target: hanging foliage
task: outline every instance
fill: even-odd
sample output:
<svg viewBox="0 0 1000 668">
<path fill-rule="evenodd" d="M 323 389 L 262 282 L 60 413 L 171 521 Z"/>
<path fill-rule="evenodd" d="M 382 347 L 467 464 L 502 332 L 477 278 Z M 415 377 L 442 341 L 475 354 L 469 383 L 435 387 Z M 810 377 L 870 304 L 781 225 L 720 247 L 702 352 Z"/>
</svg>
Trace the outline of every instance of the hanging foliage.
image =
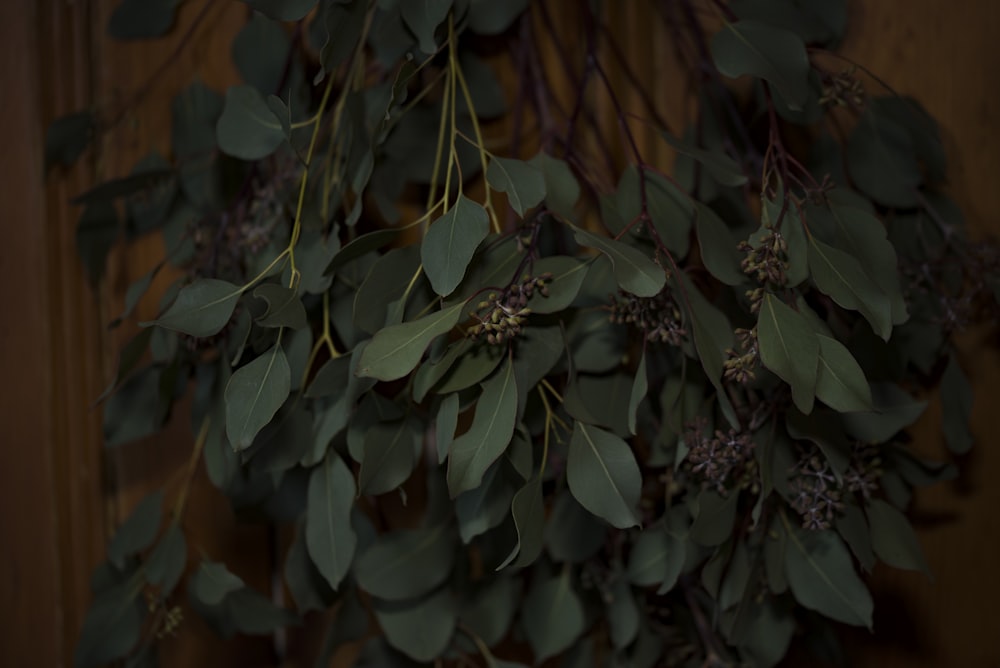
<svg viewBox="0 0 1000 668">
<path fill-rule="evenodd" d="M 366 637 L 358 665 L 521 665 L 561 656 L 563 666 L 774 665 L 784 656 L 799 624 L 828 621 L 872 628 L 873 601 L 864 579 L 878 559 L 899 568 L 928 570 L 905 512 L 912 486 L 948 479 L 954 467 L 920 461 L 907 448 L 904 430 L 923 412 L 922 390 L 943 383 L 944 435 L 956 454 L 969 449 L 970 386 L 949 336 L 964 324 L 996 319 L 1000 258 L 996 246 L 969 241 L 955 206 L 942 194 L 943 152 L 935 124 L 917 102 L 877 88 L 833 51 L 847 25 L 845 1 L 735 0 L 695 8 L 692 0 L 647 4 L 648 21 L 662 21 L 699 87 L 699 108 L 690 128 L 668 128 L 652 105 L 627 110 L 621 100 L 665 83 L 638 79 L 603 25 L 618 3 L 578 3 L 585 35 L 566 35 L 550 4 L 536 0 L 246 0 L 248 21 L 231 48 L 242 81 L 221 92 L 193 82 L 172 105 L 171 157 L 150 155 L 133 171 L 80 196 L 79 250 L 93 281 L 119 235 L 163 234 L 166 260 L 128 289 L 124 323 L 165 265 L 180 276 L 121 356 L 121 366 L 103 404 L 107 446 L 117 447 L 159 430 L 182 397 L 193 396 L 193 465 L 177 499 L 157 491 L 121 525 L 93 582 L 94 598 L 77 647 L 77 666 L 154 656 L 157 640 L 183 624 L 178 607 L 183 600 L 221 634 L 268 634 L 336 606 L 324 652 Z M 198 462 L 235 506 L 297 529 L 281 570 L 295 607 L 282 608 L 184 537 L 182 519 Z M 98 110 L 55 120 L 46 141 L 47 164 L 72 164 L 114 119 Z M 119 39 L 151 39 L 172 29 L 179 2 L 124 0 L 111 17 L 110 34 Z M 677 163 L 655 164 L 633 134 L 641 119 L 660 131 Z M 421 500 L 408 526 L 386 526 L 379 507 L 398 496 Z M 577 97 L 567 105 L 541 55 L 543 42 Z M 505 88 L 495 74 L 509 47 L 518 79 Z M 785 143 L 794 127 L 807 127 L 812 143 Z M 597 108 L 613 110 L 615 128 L 602 127 Z M 628 161 L 610 159 L 619 142 Z"/>
</svg>

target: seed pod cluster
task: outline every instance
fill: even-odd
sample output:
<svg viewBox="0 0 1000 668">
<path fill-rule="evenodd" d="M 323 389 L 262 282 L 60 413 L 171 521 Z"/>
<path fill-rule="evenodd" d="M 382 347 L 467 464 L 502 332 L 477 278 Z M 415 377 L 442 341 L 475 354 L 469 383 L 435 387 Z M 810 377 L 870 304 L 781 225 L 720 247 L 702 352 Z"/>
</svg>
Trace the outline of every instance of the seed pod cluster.
<svg viewBox="0 0 1000 668">
<path fill-rule="evenodd" d="M 685 460 L 685 466 L 692 477 L 724 496 L 734 491 L 747 489 L 756 490 L 759 484 L 759 478 L 756 460 L 754 456 L 754 443 L 750 434 L 732 429 L 726 432 L 717 429 L 711 437 L 707 435 L 707 421 L 703 418 L 697 418 L 687 424 L 684 434 L 684 440 L 689 450 Z"/>
<path fill-rule="evenodd" d="M 768 233 L 760 239 L 759 243 L 755 247 L 746 241 L 740 242 L 738 249 L 746 254 L 741 263 L 741 268 L 744 273 L 754 279 L 761 287 L 746 291 L 746 295 L 750 303 L 752 313 L 757 313 L 764 296 L 766 286 L 783 286 L 786 282 L 786 273 L 788 268 L 787 255 L 787 242 L 781 233 L 772 227 L 767 227 Z"/>
<path fill-rule="evenodd" d="M 549 295 L 547 286 L 554 276 L 547 272 L 537 276 L 524 275 L 520 283 L 513 283 L 501 292 L 490 292 L 485 300 L 479 302 L 473 316 L 479 321 L 467 330 L 469 335 L 475 337 L 485 337 L 489 345 L 501 345 L 519 334 L 531 310 L 527 305 L 536 292 L 545 297 Z"/>
<path fill-rule="evenodd" d="M 756 377 L 754 371 L 759 362 L 759 354 L 756 327 L 749 329 L 737 328 L 735 332 L 740 348 L 740 353 L 733 349 L 726 349 L 727 358 L 724 363 L 724 377 L 728 380 L 745 385 Z"/>
<path fill-rule="evenodd" d="M 642 298 L 620 290 L 617 298 L 613 298 L 610 319 L 614 323 L 631 325 L 643 332 L 647 341 L 664 343 L 680 347 L 687 332 L 683 326 L 681 311 L 668 287 L 654 297 Z"/>
</svg>

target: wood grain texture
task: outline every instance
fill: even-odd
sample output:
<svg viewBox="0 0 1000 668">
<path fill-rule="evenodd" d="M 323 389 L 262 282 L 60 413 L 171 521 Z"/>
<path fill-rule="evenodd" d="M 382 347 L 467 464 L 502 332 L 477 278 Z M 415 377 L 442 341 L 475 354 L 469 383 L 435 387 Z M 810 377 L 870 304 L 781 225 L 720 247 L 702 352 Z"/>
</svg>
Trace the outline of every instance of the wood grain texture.
<svg viewBox="0 0 1000 668">
<path fill-rule="evenodd" d="M 190 453 L 192 438 L 188 417 L 180 410 L 164 434 L 112 452 L 103 451 L 99 413 L 89 406 L 113 374 L 118 349 L 132 329 L 110 333 L 102 326 L 119 312 L 126 287 L 162 257 L 159 239 L 143 240 L 127 252 L 114 251 L 108 276 L 96 293 L 87 287 L 73 247 L 77 211 L 66 202 L 95 181 L 125 175 L 146 152 L 169 149 L 170 99 L 196 78 L 219 90 L 235 79 L 228 46 L 247 15 L 244 4 L 230 0 L 192 0 L 184 4 L 170 36 L 147 43 L 114 43 L 103 29 L 117 0 L 8 0 L 0 3 L 0 85 L 16 94 L 3 110 L 10 143 L 0 170 L 5 249 L 0 255 L 0 284 L 5 285 L 6 313 L 0 320 L 0 354 L 9 378 L 0 407 L 4 436 L 0 454 L 0 533 L 5 539 L 5 567 L 0 576 L 0 604 L 5 612 L 0 632 L 0 665 L 70 665 L 74 642 L 89 599 L 88 579 L 114 527 L 145 494 L 166 484 Z M 962 340 L 963 358 L 976 390 L 973 423 L 979 446 L 964 460 L 961 480 L 918 493 L 914 510 L 935 581 L 881 567 L 875 575 L 877 636 L 847 635 L 852 666 L 1000 666 L 1000 652 L 992 634 L 1000 622 L 994 601 L 1000 600 L 1000 484 L 1000 452 L 988 446 L 996 397 L 1000 395 L 1000 358 L 995 343 L 973 333 Z M 962 207 L 975 234 L 999 233 L 1000 190 L 992 183 L 1000 167 L 996 128 L 1000 122 L 1000 61 L 994 41 L 1000 21 L 1000 3 L 971 0 L 854 0 L 845 53 L 871 68 L 897 91 L 917 97 L 941 124 L 949 165 L 949 190 Z M 679 64 L 692 47 L 681 50 L 646 2 L 608 3 L 610 28 L 639 79 L 652 82 L 648 95 L 657 112 L 676 134 L 691 117 L 697 87 Z M 274 537 L 260 526 L 237 521 L 224 498 L 202 476 L 195 487 L 186 524 L 194 564 L 199 553 L 223 561 L 260 591 L 272 591 Z M 160 76 L 80 168 L 43 180 L 40 141 L 51 118 L 91 105 L 110 110 L 132 98 L 158 70 Z M 546 0 L 550 21 L 535 13 L 530 29 L 540 36 L 558 28 L 566 52 L 542 39 L 540 70 L 561 104 L 549 111 L 558 123 L 569 117 L 583 63 L 586 33 L 577 0 Z M 219 640 L 190 612 L 177 635 L 161 644 L 164 666 L 267 666 L 276 664 L 271 639 Z M 649 120 L 647 102 L 632 90 L 617 54 L 603 46 L 599 56 L 626 112 Z M 607 163 L 631 159 L 621 141 L 606 152 L 590 132 L 575 137 L 591 159 L 582 167 L 610 188 Z M 629 120 L 645 160 L 668 169 L 674 154 L 642 119 Z M 925 455 L 943 459 L 939 408 L 935 402 L 915 430 L 917 449 Z M 289 664 L 310 665 L 324 620 L 315 615 L 306 630 L 289 634 Z M 592 90 L 590 100 L 601 100 L 595 120 L 612 137 L 620 137 L 616 112 L 605 96 Z M 501 54 L 494 60 L 508 86 L 516 54 Z M 546 120 L 526 115 L 524 132 L 541 134 Z M 140 319 L 154 315 L 155 298 L 141 306 Z M 494 126 L 497 137 L 509 137 L 510 124 Z"/>
</svg>

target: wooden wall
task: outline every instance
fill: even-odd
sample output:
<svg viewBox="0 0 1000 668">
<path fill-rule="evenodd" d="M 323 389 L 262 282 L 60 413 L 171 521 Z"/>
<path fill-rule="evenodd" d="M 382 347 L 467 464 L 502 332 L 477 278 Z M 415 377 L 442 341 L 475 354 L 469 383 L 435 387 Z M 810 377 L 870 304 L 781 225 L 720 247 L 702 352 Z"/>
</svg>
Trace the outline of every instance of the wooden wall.
<svg viewBox="0 0 1000 668">
<path fill-rule="evenodd" d="M 166 435 L 110 453 L 101 448 L 100 418 L 90 405 L 112 375 L 123 333 L 110 333 L 102 326 L 118 313 L 126 285 L 149 269 L 161 250 L 156 240 L 145 241 L 127 255 L 114 253 L 109 274 L 96 292 L 87 287 L 73 247 L 76 212 L 66 201 L 96 180 L 123 175 L 149 149 L 167 150 L 170 97 L 195 77 L 219 89 L 234 78 L 227 45 L 245 17 L 245 6 L 232 0 L 192 0 L 184 4 L 172 36 L 147 44 L 116 44 L 105 37 L 104 27 L 116 0 L 3 0 L 0 4 L 0 84 L 6 95 L 1 109 L 7 148 L 0 167 L 1 284 L 0 368 L 4 373 L 0 405 L 0 544 L 4 545 L 0 587 L 0 666 L 67 666 L 88 599 L 88 579 L 114 526 L 147 491 L 165 483 L 192 448 L 183 416 Z M 979 337 L 969 334 L 962 344 L 975 387 L 974 430 L 980 444 L 964 461 L 961 480 L 918 494 L 916 507 L 921 537 L 936 581 L 883 569 L 875 575 L 877 636 L 851 635 L 852 666 L 1000 666 L 1000 644 L 993 635 L 1000 627 L 1000 518 L 1000 450 L 991 446 L 991 420 L 1000 391 L 1000 354 Z M 999 234 L 1000 189 L 994 183 L 1000 168 L 1000 143 L 993 138 L 1000 123 L 1000 63 L 995 42 L 1000 22 L 1000 3 L 988 0 L 854 0 L 846 53 L 869 66 L 900 92 L 918 97 L 941 123 L 950 165 L 950 188 L 975 232 Z M 223 499 L 206 484 L 197 485 L 191 503 L 200 510 L 186 521 L 192 544 L 212 558 L 224 558 L 250 583 L 266 590 L 273 565 L 264 529 L 236 524 Z M 53 117 L 94 104 L 118 105 L 139 91 L 154 70 L 161 76 L 85 165 L 59 177 L 43 178 L 41 147 L 44 128 Z M 679 124 L 686 111 L 667 39 L 632 9 L 645 3 L 632 2 L 616 15 L 614 29 L 628 35 L 626 55 L 649 64 L 639 74 L 659 83 L 651 93 L 662 113 Z M 165 641 L 165 666 L 227 666 L 272 665 L 268 640 L 220 641 L 190 615 L 176 638 Z M 933 406 L 916 430 L 920 452 L 941 456 L 937 408 Z M 555 12 L 571 12 L 576 0 L 549 0 Z M 310 649 L 296 643 L 295 664 L 305 664 Z M 643 113 L 638 100 L 626 100 L 634 112 Z M 197 30 L 188 29 L 204 11 Z"/>
</svg>

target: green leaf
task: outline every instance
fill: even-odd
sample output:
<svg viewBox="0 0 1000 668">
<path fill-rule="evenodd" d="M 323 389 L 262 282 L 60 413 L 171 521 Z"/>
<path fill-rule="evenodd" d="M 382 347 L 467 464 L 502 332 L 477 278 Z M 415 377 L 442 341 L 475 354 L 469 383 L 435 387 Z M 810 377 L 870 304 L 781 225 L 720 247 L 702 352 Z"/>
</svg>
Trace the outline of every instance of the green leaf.
<svg viewBox="0 0 1000 668">
<path fill-rule="evenodd" d="M 117 530 L 108 548 L 108 558 L 110 562 L 120 569 L 124 568 L 126 558 L 135 554 L 150 546 L 156 537 L 161 522 L 162 506 L 164 496 L 162 491 L 158 491 L 147 496 L 137 505 L 128 518 Z"/>
<path fill-rule="evenodd" d="M 512 438 L 516 421 L 518 391 L 512 362 L 508 359 L 495 375 L 482 384 L 482 393 L 477 403 L 475 415 L 468 431 L 454 439 L 449 452 L 447 476 L 449 491 L 453 498 L 462 492 L 474 489 L 478 487 L 487 468 L 502 455 Z"/>
<path fill-rule="evenodd" d="M 401 299 L 413 279 L 415 273 L 420 270 L 420 245 L 412 244 L 401 248 L 391 249 L 375 261 L 362 284 L 354 295 L 353 320 L 359 329 L 373 334 L 387 325 L 399 324 L 388 320 L 392 306 Z"/>
<path fill-rule="evenodd" d="M 419 425 L 412 419 L 405 419 L 394 422 L 379 422 L 365 434 L 364 449 L 359 476 L 361 493 L 376 495 L 392 491 L 404 483 L 410 476 L 416 463 L 415 448 L 420 438 Z"/>
<path fill-rule="evenodd" d="M 848 432 L 857 439 L 867 442 L 880 443 L 890 440 L 897 433 L 917 420 L 927 407 L 927 402 L 917 400 L 907 392 L 894 383 L 875 383 L 871 386 L 874 408 L 871 412 L 845 414 L 841 417 Z"/>
<path fill-rule="evenodd" d="M 237 450 L 244 450 L 250 446 L 259 431 L 271 421 L 290 393 L 291 380 L 288 362 L 279 342 L 261 356 L 234 372 L 225 388 L 226 434 L 233 448 Z"/>
<path fill-rule="evenodd" d="M 816 397 L 839 412 L 868 411 L 874 407 L 870 388 L 861 368 L 846 347 L 838 341 L 823 335 L 816 335 L 819 345 L 819 362 L 816 381 Z"/>
<path fill-rule="evenodd" d="M 886 228 L 878 218 L 864 210 L 850 206 L 831 204 L 829 208 L 811 207 L 808 213 L 811 228 L 825 241 L 855 257 L 861 265 L 867 275 L 889 298 L 893 324 L 901 324 L 907 320 L 907 306 L 901 289 L 896 250 L 887 237 Z"/>
<path fill-rule="evenodd" d="M 830 618 L 847 624 L 871 627 L 873 606 L 871 595 L 855 571 L 850 555 L 840 538 L 833 531 L 805 531 L 789 526 L 786 521 L 785 529 L 789 539 L 786 545 L 785 559 L 788 582 L 792 592 L 799 603 Z"/>
<path fill-rule="evenodd" d="M 545 517 L 545 510 L 542 487 L 542 479 L 536 476 L 527 482 L 513 497 L 511 511 L 517 532 L 518 542 L 504 561 L 495 570 L 501 570 L 512 564 L 516 568 L 527 566 L 534 562 L 541 553 L 543 545 Z"/>
<path fill-rule="evenodd" d="M 456 622 L 456 611 L 451 590 L 445 589 L 416 602 L 407 601 L 375 602 L 374 612 L 389 644 L 416 661 L 426 664 L 431 662 L 446 650 L 453 634 Z"/>
<path fill-rule="evenodd" d="M 242 289 L 228 282 L 216 279 L 199 279 L 182 288 L 170 308 L 155 321 L 139 323 L 144 326 L 155 325 L 199 338 L 214 336 L 228 323 L 242 293 Z"/>
<path fill-rule="evenodd" d="M 471 0 L 469 11 L 469 26 L 472 31 L 482 35 L 499 35 L 509 28 L 513 23 L 527 8 L 529 0 L 507 0 L 503 2 L 496 2 L 492 0 Z"/>
<path fill-rule="evenodd" d="M 461 194 L 453 207 L 431 224 L 421 244 L 421 258 L 425 272 L 435 292 L 442 296 L 449 296 L 461 282 L 477 247 L 489 233 L 489 218 L 484 208 Z"/>
<path fill-rule="evenodd" d="M 920 199 L 917 190 L 923 181 L 912 137 L 907 130 L 890 117 L 869 106 L 861 115 L 858 122 L 848 140 L 844 156 L 848 172 L 854 184 L 862 191 L 880 204 L 890 207 L 907 208 L 919 205 Z"/>
<path fill-rule="evenodd" d="M 666 281 L 666 275 L 663 269 L 637 249 L 615 240 L 599 236 L 578 228 L 574 228 L 574 237 L 579 244 L 599 250 L 607 256 L 611 262 L 616 281 L 621 288 L 640 297 L 653 297 L 661 291 Z"/>
<path fill-rule="evenodd" d="M 733 23 L 727 23 L 711 39 L 711 52 L 717 70 L 724 75 L 733 78 L 749 75 L 763 79 L 779 91 L 792 110 L 800 110 L 809 97 L 809 85 L 808 78 L 810 66 L 807 53 L 801 38 L 786 30 L 754 21 L 740 21 Z"/>
<path fill-rule="evenodd" d="M 177 8 L 182 0 L 122 0 L 116 7 L 110 18 L 108 26 L 108 34 L 115 39 L 128 40 L 151 39 L 165 35 L 174 25 Z"/>
<path fill-rule="evenodd" d="M 67 167 L 72 166 L 89 145 L 95 134 L 97 119 L 91 111 L 83 111 L 62 116 L 52 121 L 46 130 L 44 145 L 45 169 L 47 170 L 58 164 Z"/>
<path fill-rule="evenodd" d="M 631 583 L 640 586 L 659 585 L 658 592 L 662 594 L 674 588 L 686 562 L 687 554 L 686 541 L 672 532 L 668 532 L 661 525 L 645 529 L 638 537 L 630 553 L 627 571 L 628 578 Z"/>
<path fill-rule="evenodd" d="M 568 220 L 574 218 L 574 210 L 581 193 L 579 184 L 568 164 L 563 160 L 552 157 L 544 152 L 540 152 L 529 162 L 541 171 L 544 179 L 544 186 L 546 206 L 551 211 Z M 498 7 L 502 4 L 484 0 L 479 0 L 478 4 Z M 501 6 L 505 6 L 518 3 L 510 2 Z M 522 0 L 522 4 L 526 4 L 526 0 Z"/>
<path fill-rule="evenodd" d="M 622 650 L 633 642 L 638 633 L 640 624 L 640 612 L 631 588 L 626 580 L 620 578 L 613 586 L 609 594 L 610 600 L 606 606 L 605 615 L 610 628 L 610 634 L 613 646 L 617 649 Z"/>
<path fill-rule="evenodd" d="M 925 558 L 915 531 L 903 513 L 881 499 L 872 499 L 867 507 L 867 516 L 870 523 L 872 546 L 876 554 L 885 562 L 897 568 L 917 570 L 930 576 L 930 568 Z"/>
<path fill-rule="evenodd" d="M 358 538 L 350 521 L 355 494 L 355 486 L 353 476 L 341 458 L 331 450 L 322 463 L 314 468 L 309 479 L 305 528 L 306 545 L 309 555 L 319 571 L 335 591 L 352 565 Z"/>
<path fill-rule="evenodd" d="M 563 490 L 556 498 L 549 518 L 545 525 L 545 544 L 551 557 L 558 562 L 580 563 L 592 557 L 604 545 L 606 533 L 606 525 L 581 506 L 568 490 Z"/>
<path fill-rule="evenodd" d="M 358 375 L 362 377 L 370 377 L 386 381 L 401 378 L 412 371 L 433 339 L 447 332 L 457 324 L 464 304 L 460 302 L 454 305 L 416 320 L 388 327 L 377 332 L 363 352 L 358 367 Z"/>
<path fill-rule="evenodd" d="M 295 290 L 275 283 L 265 283 L 258 286 L 254 291 L 254 296 L 263 300 L 268 304 L 267 312 L 256 320 L 259 325 L 267 327 L 287 327 L 295 330 L 302 329 L 308 326 L 305 309 Z"/>
<path fill-rule="evenodd" d="M 585 627 L 585 620 L 583 606 L 571 583 L 568 569 L 564 569 L 561 575 L 536 582 L 524 601 L 522 609 L 522 623 L 524 632 L 534 652 L 536 665 L 543 663 L 547 658 L 558 655 L 570 647 L 581 635 Z"/>
<path fill-rule="evenodd" d="M 805 317 L 790 308 L 774 296 L 768 293 L 761 304 L 757 328 L 759 350 L 763 365 L 790 385 L 795 405 L 804 413 L 811 412 L 817 383 L 820 348 L 819 342 Z"/>
<path fill-rule="evenodd" d="M 465 600 L 460 616 L 461 622 L 474 631 L 487 646 L 493 646 L 506 636 L 517 608 L 521 601 L 520 582 L 511 577 L 500 576 L 488 579 L 479 586 L 466 588 Z"/>
<path fill-rule="evenodd" d="M 892 332 L 892 313 L 890 301 L 886 295 L 867 275 L 857 259 L 812 237 L 809 241 L 808 257 L 810 270 L 818 288 L 833 299 L 837 304 L 846 309 L 859 311 L 870 323 L 874 332 L 887 342 Z"/>
<path fill-rule="evenodd" d="M 872 546 L 871 530 L 863 512 L 855 503 L 847 502 L 834 521 L 835 528 L 848 545 L 864 571 L 870 573 L 874 567 L 876 561 Z"/>
<path fill-rule="evenodd" d="M 280 21 L 297 21 L 305 17 L 317 3 L 317 0 L 242 0 L 251 8 L 264 14 L 272 19 Z"/>
<path fill-rule="evenodd" d="M 435 35 L 437 27 L 443 22 L 452 6 L 452 0 L 414 0 L 400 4 L 403 19 L 418 41 L 419 47 L 425 54 L 432 54 L 436 52 L 438 47 Z"/>
<path fill-rule="evenodd" d="M 726 285 L 734 286 L 739 285 L 746 280 L 741 268 L 741 258 L 734 236 L 726 225 L 711 208 L 698 202 L 695 224 L 702 259 L 709 272 Z"/>
<path fill-rule="evenodd" d="M 161 593 L 166 596 L 171 593 L 185 570 L 187 558 L 187 544 L 182 529 L 177 525 L 171 525 L 150 555 L 145 567 L 147 581 L 160 587 Z"/>
<path fill-rule="evenodd" d="M 281 121 L 272 111 L 259 91 L 250 85 L 231 86 L 226 92 L 225 105 L 216 125 L 218 146 L 226 154 L 248 161 L 259 160 L 272 154 L 285 140 L 285 134 Z"/>
<path fill-rule="evenodd" d="M 482 484 L 478 488 L 462 493 L 455 498 L 454 505 L 460 537 L 464 545 L 468 545 L 472 539 L 501 524 L 509 512 L 514 491 L 502 471 L 502 461 L 492 464 L 484 476 Z M 456 399 L 458 395 L 449 395 Z"/>
<path fill-rule="evenodd" d="M 79 668 L 88 668 L 106 665 L 127 655 L 138 643 L 142 628 L 145 606 L 139 598 L 137 589 L 128 581 L 96 596 L 85 616 L 74 653 L 74 667 Z"/>
<path fill-rule="evenodd" d="M 738 502 L 738 494 L 732 493 L 724 497 L 712 490 L 707 489 L 698 494 L 697 501 L 697 513 L 693 513 L 694 521 L 689 529 L 692 541 L 705 546 L 713 547 L 723 544 L 732 534 Z"/>
<path fill-rule="evenodd" d="M 680 153 L 691 158 L 705 167 L 708 172 L 720 185 L 733 187 L 737 187 L 747 183 L 748 179 L 736 161 L 728 155 L 719 151 L 714 151 L 701 148 L 675 138 L 667 132 L 660 132 L 663 139 Z"/>
<path fill-rule="evenodd" d="M 637 367 L 630 395 L 627 418 L 629 433 L 635 435 L 638 409 L 641 402 L 646 396 L 648 392 L 648 383 L 645 351 L 644 350 Z"/>
<path fill-rule="evenodd" d="M 402 600 L 425 595 L 447 580 L 451 573 L 455 555 L 453 535 L 447 523 L 431 528 L 393 531 L 380 535 L 372 546 L 360 555 L 355 566 L 354 573 L 360 587 L 376 597 L 387 600 Z"/>
<path fill-rule="evenodd" d="M 245 587 L 244 581 L 229 571 L 224 564 L 207 560 L 203 560 L 192 578 L 191 589 L 197 599 L 207 605 L 215 605 L 221 603 L 226 596 Z"/>
<path fill-rule="evenodd" d="M 952 354 L 941 378 L 940 392 L 942 409 L 942 427 L 948 449 L 957 454 L 966 454 L 975 441 L 970 427 L 971 412 L 974 395 L 971 386 L 958 363 L 956 355 Z"/>
<path fill-rule="evenodd" d="M 290 46 L 290 40 L 284 29 L 277 23 L 261 14 L 254 14 L 233 40 L 231 47 L 232 59 L 243 80 L 264 95 L 279 92 L 284 95 L 287 91 L 277 91 L 284 74 L 285 62 Z"/>
<path fill-rule="evenodd" d="M 444 463 L 454 439 L 460 408 L 460 396 L 456 393 L 447 396 L 442 399 L 435 421 L 435 433 L 439 464 Z"/>
<path fill-rule="evenodd" d="M 546 282 L 547 297 L 536 290 L 529 300 L 527 305 L 533 313 L 543 314 L 560 313 L 569 307 L 576 298 L 583 284 L 590 266 L 590 262 L 582 262 L 574 258 L 566 256 L 549 256 L 540 259 L 534 263 L 533 272 L 535 276 L 547 273 L 553 274 L 553 278 Z"/>
<path fill-rule="evenodd" d="M 284 579 L 296 608 L 300 614 L 314 610 L 325 610 L 332 605 L 335 599 L 334 592 L 309 556 L 304 527 L 298 530 L 286 554 L 283 570 Z"/>
<path fill-rule="evenodd" d="M 540 203 L 546 195 L 545 178 L 540 169 L 531 163 L 511 158 L 505 158 L 493 157 L 489 163 L 486 173 L 486 180 L 493 189 L 507 194 L 509 204 L 522 218 L 526 211 Z"/>
<path fill-rule="evenodd" d="M 388 228 L 378 230 L 361 235 L 341 248 L 334 256 L 326 268 L 325 274 L 332 274 L 338 269 L 363 256 L 378 249 L 394 240 L 400 232 L 400 228 Z"/>
<path fill-rule="evenodd" d="M 567 479 L 571 492 L 584 508 L 618 528 L 628 528 L 639 525 L 636 509 L 641 491 L 641 474 L 632 451 L 626 442 L 610 432 L 576 421 L 571 437 L 567 459 Z"/>
</svg>

